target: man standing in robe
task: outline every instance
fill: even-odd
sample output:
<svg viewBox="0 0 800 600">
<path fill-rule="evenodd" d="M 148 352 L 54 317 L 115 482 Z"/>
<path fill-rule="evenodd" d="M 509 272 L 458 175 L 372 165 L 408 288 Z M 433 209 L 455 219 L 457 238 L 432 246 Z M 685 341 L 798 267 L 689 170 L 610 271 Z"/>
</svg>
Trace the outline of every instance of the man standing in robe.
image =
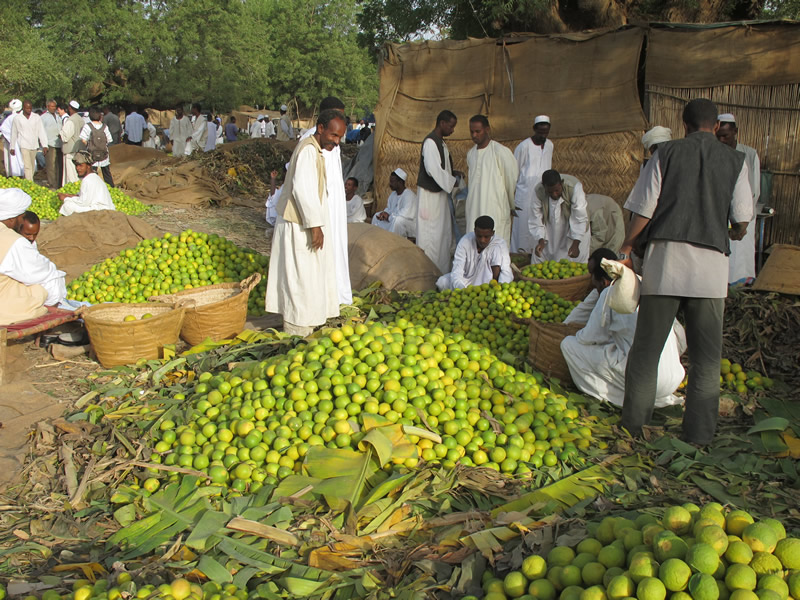
<svg viewBox="0 0 800 600">
<path fill-rule="evenodd" d="M 188 146 L 185 151 L 188 156 L 195 152 L 203 152 L 204 150 L 208 133 L 207 119 L 202 115 L 199 104 L 196 103 L 191 106 L 192 120 L 192 131 L 191 136 L 187 141 Z"/>
<path fill-rule="evenodd" d="M 699 445 L 712 443 L 718 417 L 720 388 L 719 373 L 722 348 L 723 319 L 727 287 L 729 240 L 742 239 L 752 217 L 753 209 L 745 155 L 716 140 L 718 110 L 714 103 L 706 99 L 694 99 L 687 104 L 682 115 L 686 137 L 662 144 L 642 172 L 625 207 L 633 213 L 619 258 L 627 262 L 634 245 L 645 248 L 637 325 L 627 364 L 622 424 L 633 435 L 639 435 L 651 419 L 656 395 L 659 359 L 679 309 L 684 313 L 690 366 L 686 394 L 682 440 Z"/>
<path fill-rule="evenodd" d="M 720 126 L 717 131 L 716 136 L 719 141 L 744 154 L 748 168 L 750 188 L 752 193 L 753 207 L 753 217 L 748 227 L 744 238 L 738 241 L 732 240 L 730 244 L 729 271 L 728 284 L 752 282 L 756 275 L 755 269 L 756 227 L 757 206 L 760 196 L 760 162 L 756 149 L 738 142 L 738 129 L 734 115 L 729 113 L 719 115 Z"/>
<path fill-rule="evenodd" d="M 42 116 L 42 122 L 47 136 L 48 144 L 48 152 L 46 156 L 46 168 L 49 188 L 56 189 L 61 187 L 63 160 L 61 149 L 62 144 L 59 134 L 61 126 L 61 119 L 56 111 L 57 107 L 56 101 L 51 99 L 46 104 L 47 111 Z"/>
<path fill-rule="evenodd" d="M 543 173 L 552 168 L 553 144 L 548 138 L 551 126 L 550 118 L 546 115 L 540 115 L 534 118 L 533 135 L 519 144 L 513 153 L 519 165 L 519 178 L 516 185 L 515 202 L 518 212 L 513 221 L 510 248 L 512 252 L 521 252 L 532 253 L 538 241 L 533 238 L 528 225 L 535 187 L 540 181 Z"/>
<path fill-rule="evenodd" d="M 12 128 L 14 119 L 18 117 L 22 110 L 22 102 L 18 99 L 13 99 L 9 104 L 11 112 L 5 119 L 0 127 L 0 132 L 3 138 L 3 145 L 5 173 L 7 177 L 24 177 L 24 164 L 22 158 L 22 154 L 19 150 L 19 146 L 11 146 L 11 140 Z M 13 148 L 16 150 L 13 154 L 9 151 Z"/>
<path fill-rule="evenodd" d="M 76 213 L 100 210 L 116 210 L 107 186 L 101 177 L 95 173 L 92 163 L 91 157 L 87 151 L 79 151 L 73 158 L 78 175 L 81 179 L 80 191 L 77 196 L 61 193 L 57 194 L 62 205 L 59 211 L 61 215 L 67 216 Z"/>
<path fill-rule="evenodd" d="M 535 187 L 529 222 L 529 226 L 532 237 L 537 241 L 530 264 L 538 264 L 549 260 L 558 261 L 566 258 L 574 262 L 587 262 L 589 256 L 590 236 L 586 197 L 582 185 L 575 177 L 568 175 L 563 176 L 553 169 L 543 172 L 541 181 Z"/>
<path fill-rule="evenodd" d="M 372 216 L 372 224 L 398 235 L 409 238 L 416 238 L 417 213 L 418 209 L 416 195 L 411 189 L 406 187 L 407 174 L 402 168 L 397 168 L 389 175 L 389 186 L 392 191 L 388 199 L 386 209 Z"/>
<path fill-rule="evenodd" d="M 334 257 L 336 273 L 337 291 L 340 304 L 349 305 L 353 303 L 349 271 L 348 240 L 348 232 L 347 228 L 348 216 L 347 203 L 343 178 L 340 147 L 338 144 L 329 150 L 323 147 L 322 153 L 325 165 L 327 196 L 327 203 L 329 211 L 330 229 L 329 243 Z M 320 113 L 327 110 L 343 111 L 344 103 L 336 97 L 329 96 L 323 99 L 320 104 Z M 316 128 L 311 128 L 301 136 L 301 141 L 316 134 Z"/>
<path fill-rule="evenodd" d="M 187 143 L 192 135 L 192 121 L 185 115 L 182 105 L 175 108 L 175 115 L 170 122 L 169 134 L 172 142 L 172 155 L 178 157 L 184 156 Z"/>
<path fill-rule="evenodd" d="M 209 113 L 206 118 L 207 135 L 205 145 L 203 149 L 204 152 L 209 152 L 215 149 L 216 146 L 217 128 L 216 124 L 213 119 L 213 116 Z"/>
<path fill-rule="evenodd" d="M 288 112 L 288 108 L 285 104 L 280 107 L 280 115 L 281 113 L 277 135 L 277 141 L 287 141 L 294 140 L 295 136 L 293 127 Z"/>
<path fill-rule="evenodd" d="M 486 215 L 493 219 L 496 236 L 504 239 L 508 247 L 511 239 L 511 220 L 515 210 L 515 189 L 519 172 L 517 162 L 509 149 L 491 139 L 491 134 L 488 118 L 482 115 L 475 115 L 469 121 L 471 139 L 476 145 L 467 152 L 468 177 L 468 193 L 466 201 L 466 223 L 474 223 L 479 216 Z"/>
<path fill-rule="evenodd" d="M 144 132 L 147 128 L 145 120 L 143 116 L 137 112 L 137 108 L 134 106 L 126 117 L 124 122 L 125 138 L 126 143 L 132 145 L 141 146 Z"/>
<path fill-rule="evenodd" d="M 102 108 L 103 116 L 102 120 L 111 134 L 112 138 L 112 145 L 119 144 L 122 136 L 122 126 L 118 115 L 111 111 L 111 107 L 105 104 Z"/>
<path fill-rule="evenodd" d="M 285 332 L 305 337 L 329 318 L 339 316 L 335 260 L 330 238 L 330 212 L 327 205 L 326 164 L 321 150 L 331 151 L 338 145 L 346 127 L 343 113 L 331 108 L 320 112 L 315 133 L 301 141 L 294 150 L 277 206 L 278 214 L 273 239 L 266 293 L 266 311 L 283 315 Z"/>
<path fill-rule="evenodd" d="M 275 125 L 274 124 L 269 116 L 266 116 L 264 122 L 264 127 L 263 136 L 266 138 L 274 138 L 276 135 Z"/>
<path fill-rule="evenodd" d="M 495 235 L 495 227 L 492 218 L 483 214 L 474 221 L 474 231 L 466 234 L 459 240 L 455 253 L 452 272 L 441 276 L 436 283 L 438 290 L 451 289 L 463 289 L 467 287 L 480 285 L 494 281 L 501 283 L 510 283 L 513 279 L 509 250 L 505 241 L 502 237 Z"/>
<path fill-rule="evenodd" d="M 251 139 L 254 139 L 263 137 L 263 125 L 264 115 L 259 114 L 256 120 L 255 119 L 249 128 L 249 135 Z"/>
<path fill-rule="evenodd" d="M 80 105 L 77 101 L 71 100 L 66 108 L 69 116 L 64 122 L 60 134 L 63 143 L 62 147 L 63 157 L 63 183 L 64 185 L 78 181 L 78 176 L 73 162 L 74 154 L 83 148 L 83 144 L 80 138 L 81 133 L 85 124 L 83 119 L 78 112 Z"/>
<path fill-rule="evenodd" d="M 15 118 L 12 127 L 10 155 L 15 155 L 17 144 L 22 154 L 25 176 L 29 181 L 33 181 L 36 165 L 36 155 L 40 148 L 46 156 L 48 149 L 48 142 L 44 127 L 40 116 L 33 111 L 32 103 L 27 100 L 23 102 L 22 113 Z"/>
<path fill-rule="evenodd" d="M 443 138 L 451 136 L 457 124 L 457 116 L 449 110 L 444 110 L 437 116 L 435 129 L 425 137 L 421 149 L 420 164 L 417 182 L 418 188 L 418 207 L 417 244 L 443 274 L 450 271 L 450 250 L 453 240 L 453 217 L 451 200 L 449 196 L 459 181 L 461 174 L 453 171 L 450 155 Z"/>
</svg>

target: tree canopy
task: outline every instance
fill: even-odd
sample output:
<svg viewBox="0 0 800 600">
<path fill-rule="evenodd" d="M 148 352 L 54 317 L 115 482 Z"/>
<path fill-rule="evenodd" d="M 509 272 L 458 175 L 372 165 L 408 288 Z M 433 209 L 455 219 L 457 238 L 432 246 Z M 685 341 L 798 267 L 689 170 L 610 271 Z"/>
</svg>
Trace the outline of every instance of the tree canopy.
<svg viewBox="0 0 800 600">
<path fill-rule="evenodd" d="M 8 0 L 0 10 L 0 33 L 5 45 L 0 57 L 0 100 L 4 105 L 14 96 L 26 97 L 38 104 L 51 97 L 125 105 L 136 104 L 165 109 L 180 103 L 199 102 L 205 108 L 223 112 L 243 104 L 275 108 L 296 98 L 300 106 L 312 107 L 326 96 L 337 95 L 358 112 L 370 110 L 377 99 L 378 73 L 366 50 L 358 43 L 356 23 L 356 0 L 73 0 L 68 3 Z"/>
</svg>

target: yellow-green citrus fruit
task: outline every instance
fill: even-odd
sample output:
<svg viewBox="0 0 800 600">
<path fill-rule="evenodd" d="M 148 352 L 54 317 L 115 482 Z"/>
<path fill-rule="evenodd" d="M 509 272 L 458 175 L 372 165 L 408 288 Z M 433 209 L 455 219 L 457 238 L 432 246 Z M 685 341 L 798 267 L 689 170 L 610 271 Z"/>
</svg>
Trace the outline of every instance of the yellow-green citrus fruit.
<svg viewBox="0 0 800 600">
<path fill-rule="evenodd" d="M 774 550 L 774 554 L 780 561 L 784 568 L 794 570 L 800 570 L 800 539 L 794 538 L 785 538 L 778 541 Z"/>
</svg>

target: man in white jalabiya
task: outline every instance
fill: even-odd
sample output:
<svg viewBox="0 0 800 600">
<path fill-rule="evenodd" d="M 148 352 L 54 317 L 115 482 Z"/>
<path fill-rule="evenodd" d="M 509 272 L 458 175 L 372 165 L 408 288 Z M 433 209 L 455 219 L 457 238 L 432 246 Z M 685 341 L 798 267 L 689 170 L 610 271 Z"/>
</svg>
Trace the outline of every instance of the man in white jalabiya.
<svg viewBox="0 0 800 600">
<path fill-rule="evenodd" d="M 277 140 L 282 141 L 288 141 L 296 139 L 290 116 L 288 114 L 288 106 L 284 104 L 280 108 L 280 115 L 281 113 L 277 134 Z M 313 135 L 314 128 L 311 129 Z"/>
<path fill-rule="evenodd" d="M 187 142 L 192 135 L 192 123 L 189 117 L 185 115 L 182 106 L 177 106 L 175 112 L 175 116 L 170 120 L 169 136 L 172 142 L 172 155 L 176 157 L 180 157 L 184 156 Z"/>
<path fill-rule="evenodd" d="M 358 193 L 359 181 L 354 177 L 348 177 L 344 183 L 346 204 L 347 208 L 347 223 L 364 223 L 366 220 L 366 212 L 363 200 Z"/>
<path fill-rule="evenodd" d="M 66 299 L 65 273 L 58 270 L 51 261 L 39 253 L 35 245 L 18 233 L 22 223 L 22 216 L 31 204 L 31 197 L 19 188 L 0 189 L 0 296 L 4 300 L 0 305 L 0 323 L 6 325 L 39 317 L 47 313 L 47 307 L 58 305 Z"/>
<path fill-rule="evenodd" d="M 532 253 L 538 240 L 533 239 L 528 224 L 535 186 L 540 182 L 543 173 L 552 168 L 553 144 L 548 138 L 551 127 L 550 117 L 546 115 L 540 115 L 534 118 L 533 135 L 519 144 L 513 153 L 519 165 L 519 174 L 515 194 L 515 204 L 518 209 L 517 215 L 513 220 L 513 225 L 510 248 L 512 252 L 521 252 Z"/>
<path fill-rule="evenodd" d="M 335 260 L 337 291 L 340 304 L 350 305 L 353 301 L 349 273 L 347 214 L 347 204 L 342 171 L 341 154 L 341 147 L 337 144 L 330 149 L 323 148 L 322 153 L 325 164 L 327 195 L 327 201 L 330 225 L 328 240 Z M 320 111 L 333 110 L 343 111 L 345 105 L 338 98 L 330 96 L 323 99 L 320 104 Z M 316 129 L 312 127 L 302 135 L 301 141 L 315 134 Z"/>
<path fill-rule="evenodd" d="M 9 153 L 13 155 L 17 154 L 16 146 L 22 153 L 25 176 L 29 181 L 33 181 L 36 165 L 36 155 L 40 148 L 45 155 L 48 153 L 48 139 L 40 116 L 33 111 L 32 103 L 27 100 L 23 102 L 22 114 L 16 116 L 12 125 L 11 141 Z"/>
<path fill-rule="evenodd" d="M 266 311 L 283 315 L 285 332 L 305 337 L 329 318 L 339 316 L 335 260 L 329 238 L 330 228 L 330 213 L 327 204 L 326 167 L 322 149 L 331 151 L 338 145 L 346 127 L 344 114 L 329 108 L 320 112 L 315 133 L 300 142 L 293 153 L 277 207 L 278 215 L 273 239 L 266 294 Z"/>
<path fill-rule="evenodd" d="M 474 231 L 466 234 L 459 240 L 456 248 L 452 272 L 441 276 L 436 283 L 438 290 L 451 289 L 462 289 L 467 287 L 481 285 L 495 280 L 499 283 L 510 283 L 513 279 L 509 250 L 505 241 L 502 237 L 495 235 L 494 223 L 491 217 L 483 214 L 474 221 Z"/>
<path fill-rule="evenodd" d="M 418 203 L 417 244 L 438 268 L 443 274 L 450 271 L 450 251 L 454 236 L 452 204 L 449 195 L 461 182 L 462 174 L 453 170 L 449 151 L 443 139 L 452 135 L 457 123 L 457 116 L 449 110 L 444 110 L 437 116 L 435 129 L 424 138 L 421 150 L 418 177 Z"/>
<path fill-rule="evenodd" d="M 191 108 L 192 118 L 192 133 L 190 138 L 187 143 L 185 154 L 190 155 L 195 152 L 203 152 L 205 147 L 208 133 L 207 119 L 201 112 L 200 104 L 194 103 Z"/>
<path fill-rule="evenodd" d="M 67 216 L 72 214 L 100 210 L 116 210 L 107 186 L 101 177 L 94 171 L 90 154 L 86 151 L 79 151 L 74 157 L 75 168 L 81 180 L 80 192 L 77 196 L 61 193 L 57 194 L 62 203 L 60 210 L 61 215 Z"/>
<path fill-rule="evenodd" d="M 566 258 L 574 262 L 587 262 L 590 244 L 590 235 L 586 199 L 582 185 L 575 177 L 568 175 L 561 176 L 556 170 L 551 169 L 542 173 L 542 179 L 535 187 L 529 222 L 530 233 L 537 242 L 531 260 L 531 264 L 536 264 L 551 260 L 557 261 Z"/>
<path fill-rule="evenodd" d="M 14 146 L 15 151 L 13 155 L 9 152 L 12 148 L 11 141 L 12 128 L 14 119 L 18 117 L 22 110 L 22 101 L 18 99 L 14 99 L 8 104 L 11 112 L 6 118 L 0 126 L 0 133 L 3 139 L 3 151 L 5 171 L 7 177 L 24 177 L 24 165 L 21 152 L 18 145 Z"/>
<path fill-rule="evenodd" d="M 372 216 L 372 224 L 403 237 L 416 238 L 417 224 L 417 196 L 411 189 L 406 187 L 407 174 L 402 168 L 397 168 L 389 175 L 389 186 L 392 191 L 388 199 L 386 209 Z"/>
<path fill-rule="evenodd" d="M 78 176 L 73 162 L 74 154 L 83 148 L 83 143 L 80 136 L 85 124 L 83 119 L 78 112 L 80 105 L 77 101 L 71 100 L 66 108 L 69 116 L 63 123 L 60 134 L 63 143 L 62 147 L 63 157 L 63 184 L 78 182 Z"/>
<path fill-rule="evenodd" d="M 260 138 L 264 137 L 263 133 L 264 127 L 264 115 L 259 114 L 256 120 L 255 119 L 249 128 L 249 135 L 251 139 Z"/>
<path fill-rule="evenodd" d="M 207 136 L 204 148 L 203 147 L 204 152 L 209 152 L 215 149 L 216 145 L 217 130 L 217 126 L 213 119 L 213 116 L 209 113 L 206 117 Z"/>
<path fill-rule="evenodd" d="M 274 124 L 269 116 L 265 116 L 264 125 L 263 136 L 266 138 L 274 138 L 276 135 L 276 130 Z"/>
<path fill-rule="evenodd" d="M 732 240 L 730 244 L 729 269 L 728 284 L 741 283 L 750 283 L 755 277 L 756 219 L 758 212 L 757 205 L 761 194 L 760 183 L 761 176 L 760 169 L 760 160 L 755 149 L 751 147 L 738 142 L 738 128 L 734 114 L 725 113 L 718 116 L 720 124 L 716 134 L 718 140 L 744 154 L 748 170 L 749 180 L 753 201 L 753 218 L 748 226 L 744 237 L 739 241 Z"/>
<path fill-rule="evenodd" d="M 511 151 L 492 139 L 488 118 L 482 115 L 475 115 L 470 119 L 469 126 L 472 140 L 476 145 L 467 152 L 468 177 L 468 193 L 466 201 L 466 223 L 473 223 L 479 216 L 486 215 L 492 218 L 497 236 L 503 238 L 508 246 L 511 239 L 511 219 L 515 212 L 515 191 L 519 171 L 517 163 Z"/>
<path fill-rule="evenodd" d="M 147 134 L 143 136 L 142 147 L 155 149 L 159 146 L 156 127 L 151 121 L 149 114 L 145 111 L 144 116 L 146 123 Z M 111 133 L 113 138 L 113 130 Z M 105 123 L 105 118 L 103 122 Z"/>
</svg>

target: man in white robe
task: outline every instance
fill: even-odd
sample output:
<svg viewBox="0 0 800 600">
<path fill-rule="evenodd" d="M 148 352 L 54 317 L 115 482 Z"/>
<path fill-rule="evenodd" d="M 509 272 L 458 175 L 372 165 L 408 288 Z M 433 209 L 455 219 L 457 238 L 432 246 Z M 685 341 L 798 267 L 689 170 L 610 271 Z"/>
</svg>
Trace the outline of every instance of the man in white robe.
<svg viewBox="0 0 800 600">
<path fill-rule="evenodd" d="M 158 148 L 158 143 L 157 130 L 154 124 L 150 120 L 150 114 L 145 111 L 144 116 L 146 124 L 147 135 L 143 136 L 142 147 L 154 149 Z M 111 135 L 113 140 L 113 131 Z"/>
<path fill-rule="evenodd" d="M 16 149 L 18 147 L 22 154 L 25 174 L 25 178 L 32 182 L 37 167 L 36 156 L 40 150 L 46 155 L 48 151 L 48 139 L 40 116 L 33 111 L 32 103 L 27 100 L 23 102 L 22 114 L 16 116 L 12 125 L 12 129 L 9 154 L 15 155 L 19 153 Z"/>
<path fill-rule="evenodd" d="M 58 270 L 54 264 L 38 252 L 37 247 L 16 231 L 21 227 L 23 214 L 31 204 L 31 197 L 19 188 L 0 189 L 0 296 L 4 300 L 0 305 L 0 324 L 6 325 L 39 317 L 47 313 L 47 306 L 57 306 L 66 299 L 65 273 Z"/>
<path fill-rule="evenodd" d="M 359 182 L 355 177 L 349 177 L 344 183 L 347 212 L 347 223 L 364 223 L 366 220 L 366 212 L 363 200 L 357 193 Z"/>
<path fill-rule="evenodd" d="M 263 135 L 266 138 L 273 138 L 276 136 L 276 132 L 275 125 L 269 117 L 265 117 Z"/>
<path fill-rule="evenodd" d="M 326 179 L 330 225 L 330 233 L 329 240 L 335 260 L 336 276 L 339 304 L 350 305 L 353 301 L 349 270 L 348 239 L 347 220 L 348 216 L 341 158 L 341 147 L 337 144 L 330 150 L 323 148 L 322 154 L 325 162 Z M 345 105 L 338 98 L 330 96 L 323 99 L 320 104 L 320 113 L 330 109 L 342 111 Z M 301 141 L 315 134 L 316 128 L 312 127 L 301 137 Z"/>
<path fill-rule="evenodd" d="M 195 152 L 203 152 L 205 147 L 208 133 L 207 120 L 200 111 L 200 105 L 195 103 L 191 107 L 192 117 L 192 133 L 190 138 L 187 142 L 187 146 L 185 150 L 185 155 L 190 155 Z"/>
<path fill-rule="evenodd" d="M 468 178 L 468 193 L 466 201 L 466 223 L 473 223 L 479 216 L 486 215 L 492 217 L 497 236 L 502 237 L 510 248 L 511 236 L 511 219 L 515 212 L 515 190 L 519 172 L 517 162 L 509 149 L 491 139 L 491 133 L 488 119 L 483 114 L 471 117 L 469 124 L 472 141 L 477 144 L 467 152 Z"/>
<path fill-rule="evenodd" d="M 273 239 L 266 293 L 266 311 L 283 315 L 285 332 L 305 337 L 328 319 L 339 315 L 335 262 L 329 237 L 330 229 L 330 214 L 327 205 L 326 166 L 321 149 L 333 150 L 338 144 L 346 129 L 343 113 L 330 109 L 320 112 L 316 133 L 300 142 L 294 151 L 277 207 L 278 215 Z"/>
<path fill-rule="evenodd" d="M 568 365 L 574 383 L 582 392 L 621 407 L 623 403 L 625 383 L 625 370 L 637 323 L 638 311 L 631 314 L 621 314 L 614 311 L 608 306 L 607 297 L 611 290 L 611 281 L 600 264 L 602 258 L 612 260 L 616 257 L 615 253 L 607 249 L 600 249 L 589 259 L 593 263 L 592 278 L 595 293 L 600 293 L 585 325 L 576 335 L 565 337 L 561 344 L 561 351 Z M 685 334 L 680 324 L 674 321 L 672 330 L 663 349 L 659 363 L 655 406 L 659 408 L 680 403 L 681 399 L 673 395 L 683 380 L 685 372 L 680 360 L 680 355 L 685 349 Z"/>
<path fill-rule="evenodd" d="M 440 277 L 436 283 L 438 290 L 451 289 L 462 289 L 472 286 L 478 286 L 493 280 L 503 283 L 510 283 L 513 279 L 509 250 L 505 241 L 502 237 L 495 235 L 494 223 L 491 217 L 483 215 L 475 220 L 474 231 L 466 234 L 460 239 L 457 245 L 454 258 L 452 271 Z"/>
<path fill-rule="evenodd" d="M 734 115 L 727 113 L 718 116 L 720 124 L 716 134 L 717 139 L 745 155 L 753 201 L 753 218 L 748 225 L 744 238 L 738 241 L 732 240 L 730 244 L 729 271 L 728 284 L 752 282 L 756 275 L 755 265 L 757 205 L 760 197 L 760 160 L 755 149 L 751 147 L 738 142 L 738 128 Z"/>
<path fill-rule="evenodd" d="M 416 195 L 411 189 L 406 187 L 407 174 L 402 168 L 397 168 L 389 175 L 389 186 L 392 191 L 388 199 L 386 208 L 372 217 L 372 224 L 403 237 L 416 238 L 416 231 L 418 204 Z"/>
<path fill-rule="evenodd" d="M 62 139 L 63 165 L 63 183 L 64 185 L 78 181 L 78 176 L 73 162 L 74 154 L 85 147 L 80 137 L 82 131 L 85 125 L 84 121 L 78 111 L 80 105 L 76 100 L 71 100 L 66 108 L 69 115 L 64 121 L 59 135 Z"/>
<path fill-rule="evenodd" d="M 81 182 L 79 195 L 75 196 L 59 193 L 58 196 L 62 203 L 59 214 L 67 216 L 71 214 L 99 210 L 116 210 L 107 186 L 101 177 L 94 172 L 89 153 L 85 151 L 79 151 L 74 157 L 75 167 Z"/>
<path fill-rule="evenodd" d="M 531 264 L 568 259 L 574 262 L 587 262 L 589 254 L 590 238 L 586 199 L 582 185 L 575 177 L 568 175 L 563 176 L 551 169 L 542 173 L 542 179 L 535 187 L 529 222 L 530 233 L 537 242 L 531 260 Z"/>
<path fill-rule="evenodd" d="M 533 134 L 518 145 L 514 152 L 519 168 L 519 178 L 517 182 L 515 194 L 515 204 L 518 210 L 513 222 L 510 248 L 512 252 L 519 252 L 532 253 L 538 240 L 533 239 L 528 224 L 535 187 L 539 182 L 543 173 L 552 168 L 553 144 L 548 138 L 551 126 L 550 118 L 546 115 L 539 115 L 534 119 Z"/>
<path fill-rule="evenodd" d="M 254 139 L 263 137 L 263 127 L 264 115 L 259 114 L 256 120 L 250 125 L 249 130 L 249 135 L 251 139 Z"/>
<path fill-rule="evenodd" d="M 443 110 L 437 117 L 435 129 L 426 136 L 422 144 L 417 184 L 418 194 L 417 244 L 443 274 L 450 271 L 450 251 L 453 240 L 453 210 L 450 195 L 460 182 L 462 174 L 453 170 L 449 151 L 443 139 L 452 135 L 457 123 L 457 117 L 450 110 Z"/>
<path fill-rule="evenodd" d="M 280 118 L 277 133 L 277 141 L 289 141 L 295 139 L 295 135 L 291 120 L 288 114 L 288 108 L 285 104 L 280 107 Z M 313 135 L 314 128 L 311 129 Z"/>
<path fill-rule="evenodd" d="M 0 133 L 3 139 L 3 146 L 5 173 L 7 177 L 24 177 L 24 165 L 22 157 L 18 144 L 13 147 L 15 151 L 13 155 L 9 152 L 12 148 L 11 143 L 12 128 L 14 119 L 22 112 L 22 101 L 18 99 L 13 99 L 9 104 L 11 112 L 6 118 L 0 126 Z"/>
<path fill-rule="evenodd" d="M 206 122 L 207 132 L 206 141 L 203 150 L 205 152 L 209 152 L 215 149 L 216 145 L 217 127 L 215 123 L 211 114 L 207 114 L 206 117 Z"/>
<path fill-rule="evenodd" d="M 175 116 L 171 119 L 169 131 L 169 135 L 172 142 L 172 155 L 178 157 L 184 156 L 187 143 L 192 135 L 192 123 L 189 117 L 185 115 L 182 106 L 177 106 L 175 112 Z"/>
</svg>

